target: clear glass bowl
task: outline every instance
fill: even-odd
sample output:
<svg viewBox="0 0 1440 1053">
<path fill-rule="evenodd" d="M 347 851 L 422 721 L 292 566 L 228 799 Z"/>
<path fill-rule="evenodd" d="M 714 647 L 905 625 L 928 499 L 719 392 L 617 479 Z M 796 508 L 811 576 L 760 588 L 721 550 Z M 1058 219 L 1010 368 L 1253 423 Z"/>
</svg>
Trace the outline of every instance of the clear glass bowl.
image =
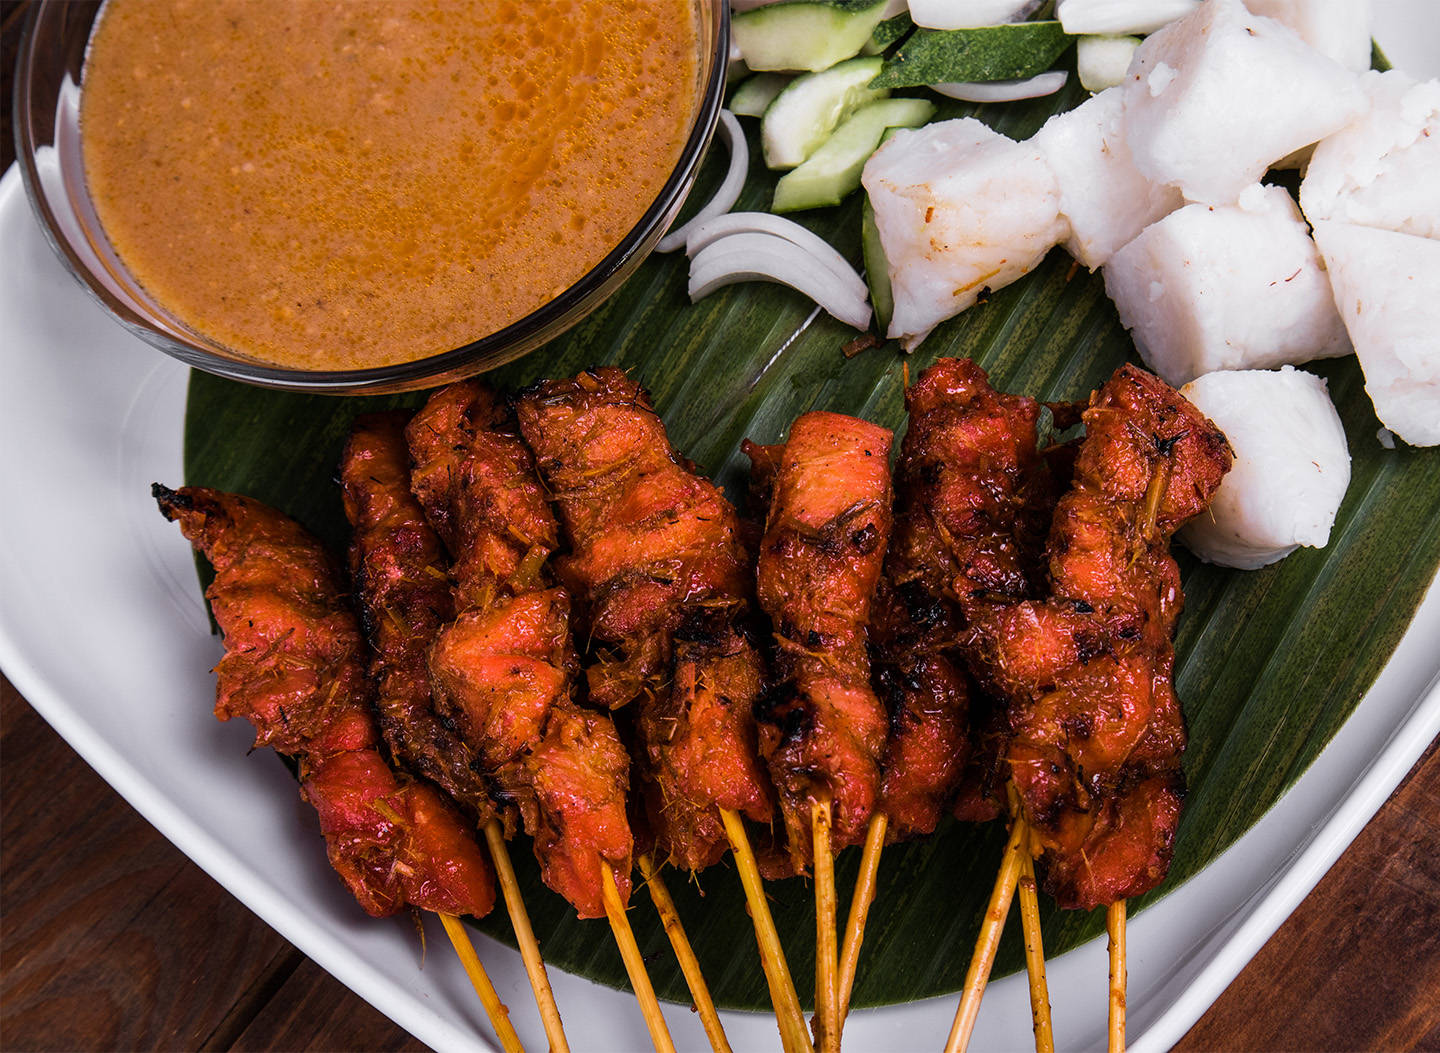
<svg viewBox="0 0 1440 1053">
<path fill-rule="evenodd" d="M 32 10 L 19 46 L 14 85 L 16 152 L 27 194 L 51 244 L 75 276 L 124 327 L 148 343 L 194 367 L 229 378 L 268 387 L 340 394 L 392 392 L 438 385 L 510 362 L 562 333 L 597 307 L 631 274 L 674 220 L 692 186 L 716 125 L 722 103 L 729 52 L 729 6 L 726 0 L 694 0 L 699 32 L 698 105 L 677 165 L 656 199 L 619 245 L 577 282 L 537 310 L 506 327 L 453 350 L 410 362 L 356 370 L 310 371 L 281 367 L 243 357 L 191 330 L 147 294 L 125 268 L 104 234 L 84 180 L 79 137 L 79 108 L 82 70 L 90 31 L 102 4 L 96 0 L 45 0 Z"/>
</svg>

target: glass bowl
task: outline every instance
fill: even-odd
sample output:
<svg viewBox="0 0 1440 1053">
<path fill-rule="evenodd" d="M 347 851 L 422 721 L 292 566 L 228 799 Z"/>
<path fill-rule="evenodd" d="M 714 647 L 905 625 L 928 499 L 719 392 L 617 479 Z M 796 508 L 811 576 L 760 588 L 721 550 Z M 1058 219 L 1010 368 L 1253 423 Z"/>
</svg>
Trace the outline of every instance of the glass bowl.
<svg viewBox="0 0 1440 1053">
<path fill-rule="evenodd" d="M 127 271 L 103 231 L 84 179 L 79 136 L 79 108 L 82 72 L 90 30 L 102 6 L 98 0 L 44 0 L 31 11 L 20 42 L 14 81 L 16 153 L 28 197 L 50 242 L 72 273 L 128 331 L 192 367 L 239 381 L 275 388 L 339 394 L 384 393 L 434 386 L 496 367 L 528 353 L 577 323 L 616 290 L 648 254 L 674 220 L 694 182 L 719 117 L 729 56 L 729 6 L 726 0 L 693 0 L 698 26 L 697 105 L 678 161 L 657 197 L 624 239 L 584 276 L 544 305 L 500 330 L 456 348 L 418 360 L 363 369 L 314 371 L 278 366 L 247 358 L 191 330 L 151 297 Z"/>
</svg>

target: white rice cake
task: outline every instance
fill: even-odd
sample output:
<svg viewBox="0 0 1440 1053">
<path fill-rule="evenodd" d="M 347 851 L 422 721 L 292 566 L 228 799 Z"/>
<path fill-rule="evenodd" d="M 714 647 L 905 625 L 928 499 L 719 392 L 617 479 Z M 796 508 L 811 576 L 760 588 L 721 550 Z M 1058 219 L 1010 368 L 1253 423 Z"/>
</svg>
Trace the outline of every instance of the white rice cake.
<svg viewBox="0 0 1440 1053">
<path fill-rule="evenodd" d="M 1271 19 L 1250 14 L 1239 0 L 1208 0 L 1196 12 L 1157 31 L 1137 49 L 1126 79 L 1126 133 L 1136 167 L 1154 181 L 1179 187 L 1187 200 L 1216 204 L 1232 204 L 1245 187 L 1257 181 L 1271 164 L 1343 127 L 1365 108 L 1365 99 L 1354 74 L 1305 44 L 1292 30 Z"/>
<path fill-rule="evenodd" d="M 1068 232 L 1059 212 L 1059 192 L 1050 170 L 1033 145 L 1017 143 L 971 117 L 898 132 L 867 161 L 863 175 L 888 267 L 895 305 L 887 336 L 899 339 L 905 350 L 913 350 L 938 323 L 974 304 L 983 293 L 1004 287 L 1035 267 Z"/>
<path fill-rule="evenodd" d="M 1053 116 L 1032 139 L 1054 173 L 1059 190 L 1060 209 L 1071 230 L 1063 245 L 1073 256 L 1092 271 L 1104 264 L 1116 250 L 1136 237 L 1147 226 L 1184 204 L 1179 190 L 1151 182 L 1135 167 L 1123 134 L 1124 95 L 1118 88 L 1104 90 L 1072 110 Z"/>
<path fill-rule="evenodd" d="M 1316 144 L 1301 190 L 1301 205 L 1309 221 L 1336 220 L 1440 239 L 1440 81 L 1417 82 L 1400 71 L 1366 73 L 1361 80 L 1371 105 L 1356 121 Z"/>
<path fill-rule="evenodd" d="M 1272 18 L 1291 28 L 1309 45 L 1353 72 L 1361 72 L 1370 68 L 1372 53 L 1372 0 L 1245 0 L 1247 8 L 1254 14 Z"/>
<path fill-rule="evenodd" d="M 1235 456 L 1232 467 L 1222 481 L 1206 513 L 1189 522 L 1177 535 L 1189 549 L 1206 562 L 1243 569 L 1255 569 L 1277 561 L 1301 546 L 1324 548 L 1350 480 L 1351 462 L 1343 426 L 1322 378 L 1287 366 L 1278 371 L 1251 370 L 1208 373 L 1184 386 L 1180 392 L 1224 432 Z"/>
<path fill-rule="evenodd" d="M 1103 269 L 1106 288 L 1146 364 L 1174 387 L 1216 370 L 1261 369 L 1347 354 L 1351 347 L 1333 300 L 1321 259 L 1293 200 L 1282 188 L 1253 184 L 1234 206 L 1187 205 L 1159 221 L 1113 255 Z"/>
<path fill-rule="evenodd" d="M 1393 433 L 1414 446 L 1440 445 L 1440 240 L 1333 221 L 1315 223 L 1315 237 L 1329 270 L 1335 302 L 1348 329 L 1366 379 L 1366 388 L 1380 421 Z"/>
</svg>

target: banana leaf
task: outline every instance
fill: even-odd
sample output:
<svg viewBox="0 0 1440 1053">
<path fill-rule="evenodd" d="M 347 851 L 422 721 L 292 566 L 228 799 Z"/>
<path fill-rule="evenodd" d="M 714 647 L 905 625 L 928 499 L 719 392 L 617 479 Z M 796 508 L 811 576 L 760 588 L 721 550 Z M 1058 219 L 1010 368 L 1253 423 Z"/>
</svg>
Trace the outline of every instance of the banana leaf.
<svg viewBox="0 0 1440 1053">
<path fill-rule="evenodd" d="M 1352 482 L 1326 549 L 1303 549 L 1272 567 L 1245 573 L 1204 565 L 1180 552 L 1187 606 L 1178 630 L 1177 684 L 1192 734 L 1184 765 L 1190 789 L 1169 880 L 1131 911 L 1191 880 L 1205 880 L 1203 867 L 1255 823 L 1316 757 L 1384 666 L 1440 562 L 1440 452 L 1377 443 L 1378 426 L 1354 357 L 1310 366 L 1329 381 L 1354 457 Z M 488 378 L 505 389 L 611 362 L 629 370 L 648 386 L 677 446 L 736 495 L 742 491 L 747 463 L 738 450 L 743 437 L 773 443 L 804 410 L 823 408 L 855 414 L 897 429 L 904 427 L 902 385 L 941 355 L 968 356 L 980 362 L 998 387 L 1048 400 L 1083 399 L 1135 351 L 1099 281 L 1056 249 L 1036 271 L 939 328 L 913 356 L 887 344 L 847 359 L 841 350 L 856 334 L 786 288 L 767 284 L 731 285 L 693 306 L 687 301 L 685 258 L 652 256 L 613 298 L 568 334 Z M 249 493 L 298 517 L 341 552 L 348 532 L 333 476 L 353 416 L 385 405 L 417 406 L 424 394 L 344 400 L 264 391 L 196 373 L 190 383 L 185 448 L 187 482 Z M 1001 824 L 974 826 L 947 821 L 934 837 L 885 849 L 854 995 L 857 1007 L 893 1003 L 959 990 L 1004 844 Z M 769 1001 L 737 876 L 729 861 L 693 877 L 671 874 L 668 882 L 717 1001 L 727 1007 L 764 1009 Z M 617 987 L 627 986 L 623 965 L 604 921 L 577 921 L 568 905 L 544 886 L 522 837 L 513 851 L 535 928 L 548 963 Z M 813 889 L 802 879 L 767 886 L 793 975 L 813 974 Z M 1078 104 L 1084 93 L 1073 83 L 1060 96 L 998 107 L 948 104 L 939 117 L 975 115 L 1016 139 L 1030 136 L 1052 112 Z M 684 1002 L 689 996 L 654 912 L 636 908 L 629 914 L 660 996 Z M 800 217 L 854 262 L 860 259 L 860 194 L 837 206 Z M 1047 903 L 1042 920 L 1047 954 L 1054 956 L 1104 931 L 1103 913 L 1062 912 Z M 737 209 L 765 209 L 775 184 L 753 149 L 754 171 Z M 1024 967 L 1017 921 L 1011 918 L 996 975 Z M 850 848 L 836 862 L 841 903 L 849 902 L 860 850 Z M 721 177 L 725 159 L 711 157 L 694 196 L 703 201 Z M 501 940 L 514 941 L 503 911 L 477 924 Z"/>
</svg>

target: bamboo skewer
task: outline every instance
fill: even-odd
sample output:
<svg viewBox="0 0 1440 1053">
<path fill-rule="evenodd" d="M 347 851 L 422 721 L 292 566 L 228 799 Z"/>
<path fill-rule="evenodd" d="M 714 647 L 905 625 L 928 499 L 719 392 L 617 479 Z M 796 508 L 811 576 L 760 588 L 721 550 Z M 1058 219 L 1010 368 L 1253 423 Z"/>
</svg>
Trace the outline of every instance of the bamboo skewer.
<svg viewBox="0 0 1440 1053">
<path fill-rule="evenodd" d="M 439 917 L 490 1020 L 505 1053 L 526 1053 L 510 1021 L 508 1010 L 499 997 L 483 965 L 480 961 L 467 932 L 458 918 L 451 914 L 439 913 Z"/>
<path fill-rule="evenodd" d="M 601 880 L 605 909 L 633 990 L 642 1012 L 652 1043 L 657 1053 L 676 1053 L 674 1046 L 647 971 L 620 897 L 615 873 L 608 861 L 600 860 Z"/>
<path fill-rule="evenodd" d="M 1040 926 L 1039 909 L 1033 858 L 1028 850 L 1021 850 L 1021 870 L 1017 889 L 1020 905 L 1036 1053 L 1054 1053 L 1053 1031 L 1045 970 L 1044 952 Z M 1023 824 L 1025 820 L 1017 818 L 1017 824 Z"/>
<path fill-rule="evenodd" d="M 828 793 L 811 803 L 815 888 L 816 919 L 815 1046 L 819 1053 L 838 1053 L 840 1046 L 840 1032 L 838 1008 L 837 898 L 834 875 L 834 858 L 831 847 L 831 800 Z"/>
<path fill-rule="evenodd" d="M 669 893 L 649 853 L 642 853 L 636 858 L 640 871 L 687 982 L 694 1005 L 714 1053 L 732 1053 L 716 1008 L 698 962 Z"/>
<path fill-rule="evenodd" d="M 794 986 L 766 899 L 752 848 L 740 816 L 733 810 L 721 809 L 720 814 L 733 851 L 756 933 L 762 965 L 765 973 L 785 1053 L 808 1053 L 812 1048 Z"/>
<path fill-rule="evenodd" d="M 962 997 L 945 1048 L 945 1053 L 960 1053 L 967 1048 L 978 1014 L 982 995 L 990 973 L 1022 867 L 1021 859 L 1024 830 L 1022 822 L 1014 822 L 967 974 Z"/>
<path fill-rule="evenodd" d="M 869 909 L 874 900 L 879 862 L 888 827 L 888 816 L 883 812 L 875 812 L 868 828 L 860 866 L 860 872 L 852 897 L 839 964 L 838 997 L 838 1020 L 842 1028 L 847 1016 Z"/>
<path fill-rule="evenodd" d="M 551 1053 L 570 1053 L 560 1016 L 515 874 L 499 822 L 492 820 L 484 826 L 485 835 L 519 947 L 536 1001 Z"/>
<path fill-rule="evenodd" d="M 1126 901 L 1122 899 L 1109 905 L 1107 909 L 1107 930 L 1109 937 L 1109 963 L 1108 1053 L 1123 1053 L 1126 1045 L 1126 995 L 1127 975 L 1126 952 Z"/>
</svg>

